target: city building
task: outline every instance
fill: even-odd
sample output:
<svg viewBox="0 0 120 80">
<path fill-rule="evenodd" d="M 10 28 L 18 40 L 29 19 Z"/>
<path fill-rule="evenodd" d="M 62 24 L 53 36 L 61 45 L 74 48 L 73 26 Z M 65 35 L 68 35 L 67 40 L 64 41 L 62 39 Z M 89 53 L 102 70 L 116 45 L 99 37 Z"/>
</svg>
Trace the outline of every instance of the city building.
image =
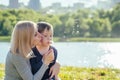
<svg viewBox="0 0 120 80">
<path fill-rule="evenodd" d="M 17 0 L 9 0 L 9 6 L 7 7 L 12 8 L 19 8 L 19 1 Z"/>
<path fill-rule="evenodd" d="M 28 8 L 38 11 L 42 8 L 41 7 L 40 0 L 30 0 L 28 6 Z"/>
<path fill-rule="evenodd" d="M 85 8 L 85 4 L 81 2 L 78 2 L 73 4 L 73 9 L 78 9 Z"/>
</svg>

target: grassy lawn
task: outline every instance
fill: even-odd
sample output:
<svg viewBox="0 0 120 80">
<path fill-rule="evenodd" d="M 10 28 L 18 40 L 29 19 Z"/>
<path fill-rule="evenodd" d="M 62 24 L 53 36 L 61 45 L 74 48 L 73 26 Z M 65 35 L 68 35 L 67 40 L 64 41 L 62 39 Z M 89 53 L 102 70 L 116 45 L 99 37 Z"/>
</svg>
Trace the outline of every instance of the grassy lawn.
<svg viewBox="0 0 120 80">
<path fill-rule="evenodd" d="M 120 80 L 120 70 L 118 69 L 103 68 L 88 68 L 76 67 L 66 66 L 62 66 L 60 72 L 59 76 L 61 79 L 62 80 Z M 3 80 L 4 74 L 4 65 L 1 65 L 0 63 L 0 80 Z"/>
<path fill-rule="evenodd" d="M 4 74 L 4 65 L 2 64 L 0 64 L 0 80 L 3 80 Z"/>
<path fill-rule="evenodd" d="M 77 42 L 77 41 L 80 42 L 84 41 L 85 42 L 120 42 L 120 38 L 69 38 L 68 41 Z"/>
<path fill-rule="evenodd" d="M 70 67 L 61 67 L 61 70 L 59 75 L 61 79 L 62 80 L 120 80 L 120 70 L 116 69 L 101 68 L 84 68 L 76 67 L 72 67 L 68 66 Z"/>
<path fill-rule="evenodd" d="M 12 36 L 0 36 L 0 41 L 2 41 L 7 42 L 5 41 L 9 42 L 11 37 Z"/>
<path fill-rule="evenodd" d="M 57 42 L 120 42 L 120 38 L 82 38 L 78 37 L 74 38 L 66 38 L 54 37 L 54 41 Z M 10 36 L 0 36 L 0 40 L 2 43 L 2 41 L 6 42 L 4 41 L 10 41 Z"/>
<path fill-rule="evenodd" d="M 54 40 L 54 41 L 59 42 L 65 42 L 63 41 L 70 42 L 120 42 L 120 38 L 82 38 L 78 37 L 72 38 L 65 38 L 67 39 L 55 37 Z"/>
</svg>

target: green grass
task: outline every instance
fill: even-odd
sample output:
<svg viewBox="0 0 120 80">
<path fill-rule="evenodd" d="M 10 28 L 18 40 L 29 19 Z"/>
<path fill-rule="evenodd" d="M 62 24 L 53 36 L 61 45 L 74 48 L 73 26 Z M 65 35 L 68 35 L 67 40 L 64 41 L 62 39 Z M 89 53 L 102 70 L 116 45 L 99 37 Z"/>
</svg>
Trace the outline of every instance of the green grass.
<svg viewBox="0 0 120 80">
<path fill-rule="evenodd" d="M 120 38 L 82 38 L 78 37 L 72 38 L 66 38 L 54 37 L 54 41 L 57 42 L 120 42 Z M 6 42 L 10 41 L 10 38 L 12 37 L 8 36 L 0 36 L 0 40 L 1 42 L 5 42 L 8 41 Z"/>
<path fill-rule="evenodd" d="M 1 41 L 5 42 L 9 42 L 11 37 L 12 36 L 0 36 L 0 41 L 3 42 Z"/>
<path fill-rule="evenodd" d="M 69 38 L 68 41 L 73 41 L 74 42 L 78 41 L 79 42 L 83 41 L 88 42 L 120 42 L 120 38 Z"/>
<path fill-rule="evenodd" d="M 78 67 L 66 66 L 62 66 L 60 70 L 59 76 L 61 79 L 62 80 L 120 80 L 120 70 L 118 69 L 104 68 L 92 68 Z M 4 76 L 4 65 L 0 64 L 0 80 L 3 80 Z"/>
<path fill-rule="evenodd" d="M 4 76 L 4 65 L 2 64 L 0 64 L 0 80 L 3 80 Z"/>
<path fill-rule="evenodd" d="M 58 38 L 56 38 L 55 36 L 54 41 L 59 42 L 57 41 L 62 42 L 66 42 L 64 41 L 69 42 L 120 42 L 120 38 L 82 38 L 78 37 L 72 38 L 67 38 L 65 39 L 56 37 Z"/>
<path fill-rule="evenodd" d="M 73 67 L 67 66 L 69 67 L 61 67 L 61 70 L 59 76 L 61 79 L 62 80 L 120 80 L 120 70 L 116 69 L 104 68 L 87 68 Z"/>
</svg>

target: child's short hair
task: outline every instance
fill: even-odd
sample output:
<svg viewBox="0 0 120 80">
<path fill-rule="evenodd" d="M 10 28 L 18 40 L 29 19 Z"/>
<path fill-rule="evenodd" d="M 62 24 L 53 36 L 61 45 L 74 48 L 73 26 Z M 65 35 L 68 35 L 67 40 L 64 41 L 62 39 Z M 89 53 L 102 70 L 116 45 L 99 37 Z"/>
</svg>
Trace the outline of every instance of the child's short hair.
<svg viewBox="0 0 120 80">
<path fill-rule="evenodd" d="M 53 31 L 53 27 L 50 23 L 44 22 L 38 22 L 37 25 L 38 31 L 39 33 L 43 33 L 43 32 L 47 27 L 48 32 L 51 28 Z"/>
</svg>

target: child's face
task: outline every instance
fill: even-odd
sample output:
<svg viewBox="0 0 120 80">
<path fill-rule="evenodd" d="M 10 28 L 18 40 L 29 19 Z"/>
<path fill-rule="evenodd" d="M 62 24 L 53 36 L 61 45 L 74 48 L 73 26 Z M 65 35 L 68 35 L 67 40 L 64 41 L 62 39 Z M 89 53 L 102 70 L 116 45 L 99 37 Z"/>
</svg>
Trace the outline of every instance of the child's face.
<svg viewBox="0 0 120 80">
<path fill-rule="evenodd" d="M 50 30 L 45 29 L 43 32 L 44 33 L 40 33 L 42 34 L 42 38 L 41 43 L 42 45 L 47 47 L 48 45 L 49 47 L 52 42 L 53 36 L 53 32 L 50 28 Z"/>
<path fill-rule="evenodd" d="M 41 36 L 39 32 L 36 31 L 34 35 L 33 44 L 34 45 L 35 45 L 39 44 L 41 40 Z"/>
</svg>

